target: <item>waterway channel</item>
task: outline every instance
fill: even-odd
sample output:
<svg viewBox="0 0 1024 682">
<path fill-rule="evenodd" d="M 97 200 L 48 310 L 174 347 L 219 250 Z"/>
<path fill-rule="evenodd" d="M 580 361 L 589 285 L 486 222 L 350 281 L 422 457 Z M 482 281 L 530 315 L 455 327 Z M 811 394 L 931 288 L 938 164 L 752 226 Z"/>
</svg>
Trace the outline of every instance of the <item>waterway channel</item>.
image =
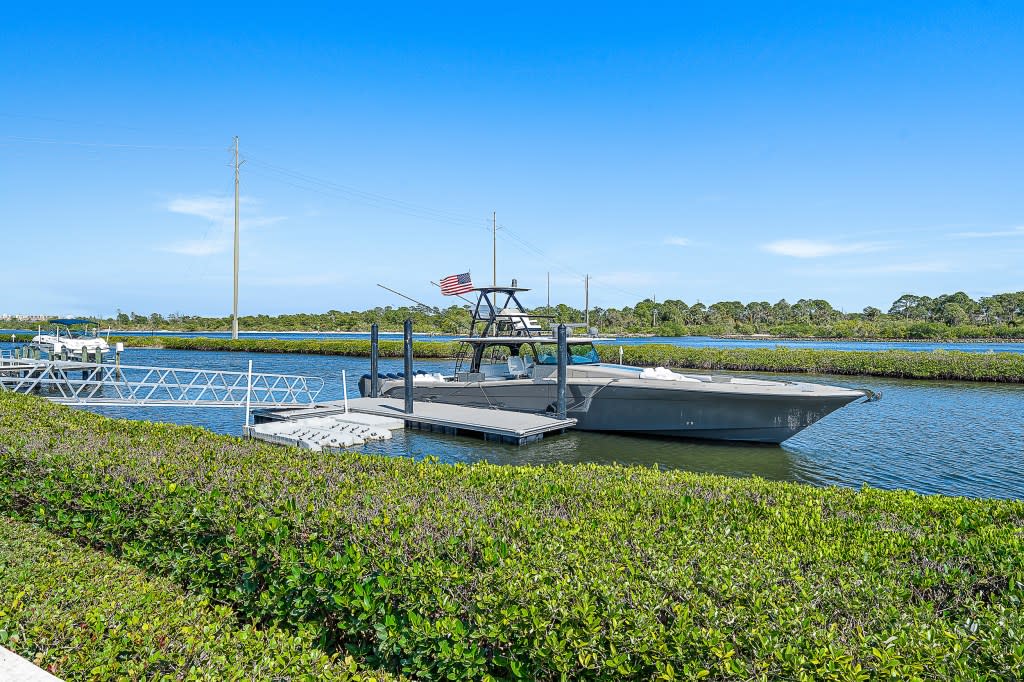
<svg viewBox="0 0 1024 682">
<path fill-rule="evenodd" d="M 732 338 L 697 336 L 669 337 L 630 337 L 604 338 L 599 343 L 618 345 L 664 344 L 688 347 L 741 348 L 771 348 L 779 346 L 795 348 L 841 350 L 863 350 L 872 351 L 892 349 L 912 351 L 954 350 L 968 352 L 1007 352 L 1024 353 L 1024 342 L 994 340 L 936 341 L 920 340 L 896 340 Z M 369 334 L 360 332 L 240 332 L 240 338 L 253 340 L 260 339 L 317 340 L 369 340 Z M 113 332 L 121 335 L 147 337 L 170 337 L 231 338 L 230 332 Z M 417 341 L 450 341 L 460 337 L 445 335 L 414 334 Z M 22 329 L 0 329 L 0 340 L 13 334 L 34 334 L 34 331 Z M 379 338 L 389 340 L 402 340 L 402 332 L 382 332 Z"/>
<path fill-rule="evenodd" d="M 520 448 L 413 431 L 397 432 L 394 440 L 362 446 L 362 452 L 421 458 L 432 454 L 445 462 L 487 461 L 504 464 L 543 464 L 555 462 L 586 462 L 674 468 L 735 476 L 758 476 L 768 479 L 858 487 L 864 484 L 887 489 L 911 489 L 921 493 L 1024 499 L 1024 386 L 968 382 L 911 381 L 865 377 L 829 377 L 809 375 L 774 375 L 853 387 L 865 387 L 883 394 L 882 401 L 853 404 L 833 414 L 779 446 L 750 446 L 572 432 Z M 342 397 L 341 372 L 346 371 L 348 396 L 358 396 L 357 380 L 368 369 L 366 358 L 308 355 L 127 349 L 122 359 L 125 364 L 205 368 L 244 371 L 250 358 L 256 372 L 305 375 L 324 378 L 321 401 Z M 102 408 L 95 411 L 112 416 L 200 425 L 227 434 L 240 434 L 244 415 L 239 409 L 152 408 Z M 451 361 L 425 360 L 416 363 L 417 370 L 449 372 Z M 400 359 L 382 359 L 382 372 L 402 371 Z"/>
</svg>

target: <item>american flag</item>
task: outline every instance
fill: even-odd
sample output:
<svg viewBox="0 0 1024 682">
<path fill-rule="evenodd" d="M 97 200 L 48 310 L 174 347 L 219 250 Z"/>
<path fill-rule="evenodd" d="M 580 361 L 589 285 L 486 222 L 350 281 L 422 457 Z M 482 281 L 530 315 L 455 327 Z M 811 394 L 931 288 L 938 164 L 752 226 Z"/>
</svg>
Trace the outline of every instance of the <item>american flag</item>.
<svg viewBox="0 0 1024 682">
<path fill-rule="evenodd" d="M 441 293 L 446 296 L 462 294 L 473 290 L 473 285 L 471 279 L 470 273 L 466 273 L 450 275 L 441 279 L 440 282 Z"/>
</svg>

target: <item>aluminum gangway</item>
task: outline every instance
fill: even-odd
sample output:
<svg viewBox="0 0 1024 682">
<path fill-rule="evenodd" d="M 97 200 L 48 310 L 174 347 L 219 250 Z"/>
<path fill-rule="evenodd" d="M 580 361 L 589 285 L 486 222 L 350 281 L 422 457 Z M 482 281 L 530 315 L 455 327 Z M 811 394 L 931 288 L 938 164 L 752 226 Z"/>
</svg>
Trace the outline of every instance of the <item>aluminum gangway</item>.
<svg viewBox="0 0 1024 682">
<path fill-rule="evenodd" d="M 312 405 L 323 387 L 323 378 L 294 375 L 253 373 L 251 361 L 248 371 L 142 366 L 44 359 L 14 358 L 6 355 L 0 358 L 0 390 L 37 394 L 58 403 L 80 405 L 150 407 L 282 407 Z"/>
</svg>

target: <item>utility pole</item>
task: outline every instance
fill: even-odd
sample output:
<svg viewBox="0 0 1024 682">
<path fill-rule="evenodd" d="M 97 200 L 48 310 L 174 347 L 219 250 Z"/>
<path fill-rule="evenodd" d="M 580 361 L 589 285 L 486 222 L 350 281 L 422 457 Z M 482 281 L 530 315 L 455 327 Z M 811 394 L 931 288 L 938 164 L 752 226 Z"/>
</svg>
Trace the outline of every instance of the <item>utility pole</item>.
<svg viewBox="0 0 1024 682">
<path fill-rule="evenodd" d="M 652 318 L 652 328 L 657 327 L 656 317 L 657 319 L 657 310 L 656 293 L 653 297 Z"/>
<path fill-rule="evenodd" d="M 550 303 L 550 271 L 547 274 L 547 307 L 550 311 L 551 304 Z"/>
<path fill-rule="evenodd" d="M 590 323 L 589 322 L 589 273 L 585 277 L 585 320 L 587 329 L 589 334 Z"/>
<path fill-rule="evenodd" d="M 238 340 L 238 300 L 239 278 L 239 165 L 239 154 L 238 150 L 239 138 L 235 135 L 234 140 L 234 246 L 233 273 L 233 302 L 232 325 L 232 339 Z"/>
<path fill-rule="evenodd" d="M 496 211 L 492 213 L 492 286 L 496 287 Z"/>
</svg>

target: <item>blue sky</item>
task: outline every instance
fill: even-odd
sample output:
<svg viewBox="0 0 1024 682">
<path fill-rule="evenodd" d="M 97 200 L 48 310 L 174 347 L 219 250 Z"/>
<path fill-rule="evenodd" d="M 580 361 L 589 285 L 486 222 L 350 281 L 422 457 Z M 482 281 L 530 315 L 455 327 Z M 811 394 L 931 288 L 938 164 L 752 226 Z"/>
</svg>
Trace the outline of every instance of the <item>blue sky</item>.
<svg viewBox="0 0 1024 682">
<path fill-rule="evenodd" d="M 143 5 L 7 7 L 0 32 L 0 228 L 5 252 L 0 313 L 111 314 L 115 311 L 228 314 L 231 306 L 232 135 L 240 136 L 242 156 L 241 314 L 342 310 L 401 304 L 381 283 L 433 304 L 449 303 L 428 282 L 468 268 L 478 284 L 491 279 L 490 215 L 499 214 L 498 279 L 535 287 L 528 303 L 543 304 L 546 273 L 551 272 L 553 300 L 583 306 L 583 274 L 592 275 L 591 305 L 615 308 L 648 296 L 696 301 L 825 298 L 847 310 L 887 306 L 903 292 L 933 295 L 962 289 L 973 296 L 1024 289 L 1024 7 L 1019 3 L 710 3 L 517 5 L 504 9 L 475 4 L 358 6 L 186 4 L 154 10 Z"/>
</svg>

